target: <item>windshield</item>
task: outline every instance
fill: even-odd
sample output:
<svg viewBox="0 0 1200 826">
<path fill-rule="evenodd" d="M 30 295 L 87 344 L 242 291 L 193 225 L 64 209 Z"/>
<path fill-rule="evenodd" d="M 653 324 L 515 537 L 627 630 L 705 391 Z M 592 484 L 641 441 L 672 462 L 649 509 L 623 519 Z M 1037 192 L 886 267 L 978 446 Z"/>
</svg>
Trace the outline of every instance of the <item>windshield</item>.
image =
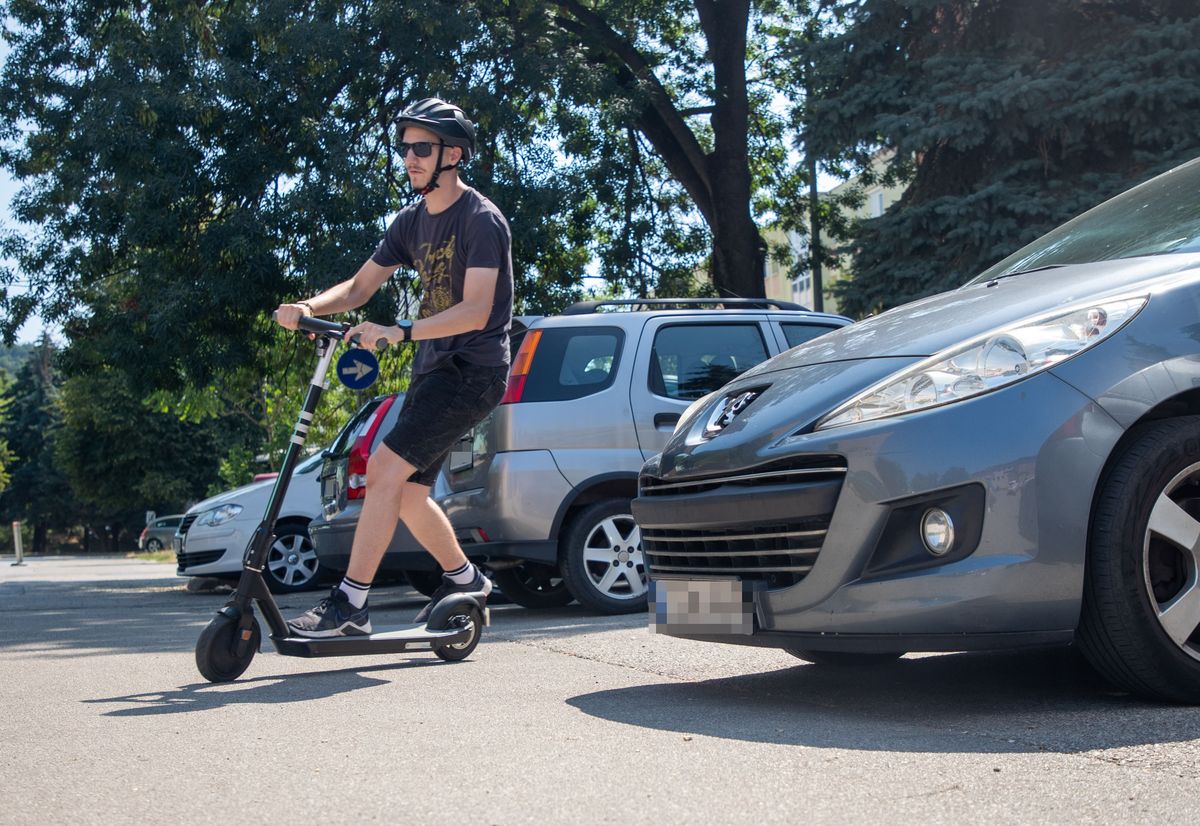
<svg viewBox="0 0 1200 826">
<path fill-rule="evenodd" d="M 1107 201 L 1055 229 L 991 267 L 968 283 L 972 284 L 1034 269 L 1152 255 L 1200 252 L 1200 159 L 1195 159 Z"/>
<path fill-rule="evenodd" d="M 300 474 L 308 472 L 321 465 L 324 455 L 323 451 L 311 456 L 298 465 L 294 472 Z"/>
</svg>

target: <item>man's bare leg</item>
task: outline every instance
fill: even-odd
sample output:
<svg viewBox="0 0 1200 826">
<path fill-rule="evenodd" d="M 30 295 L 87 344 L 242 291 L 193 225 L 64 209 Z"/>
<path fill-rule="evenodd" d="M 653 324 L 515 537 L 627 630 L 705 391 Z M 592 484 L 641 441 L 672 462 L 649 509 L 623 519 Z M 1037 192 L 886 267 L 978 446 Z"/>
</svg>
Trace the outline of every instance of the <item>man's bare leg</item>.
<svg viewBox="0 0 1200 826">
<path fill-rule="evenodd" d="M 435 559 L 443 571 L 452 571 L 462 567 L 467 561 L 450 522 L 444 511 L 430 498 L 431 487 L 412 482 L 406 482 L 401 503 L 400 516 L 413 536 Z"/>
<path fill-rule="evenodd" d="M 365 498 L 353 541 L 347 576 L 361 583 L 372 583 L 382 558 L 394 534 L 397 523 L 402 519 L 414 537 L 435 559 L 444 571 L 451 571 L 461 567 L 467 561 L 446 515 L 429 497 L 431 487 L 408 481 L 416 469 L 385 445 L 375 451 L 369 459 L 367 473 L 370 494 Z"/>
<path fill-rule="evenodd" d="M 381 560 L 393 536 L 399 520 L 404 490 L 416 468 L 382 443 L 369 458 L 367 468 L 368 491 L 356 527 L 346 577 L 367 585 L 373 581 Z"/>
</svg>

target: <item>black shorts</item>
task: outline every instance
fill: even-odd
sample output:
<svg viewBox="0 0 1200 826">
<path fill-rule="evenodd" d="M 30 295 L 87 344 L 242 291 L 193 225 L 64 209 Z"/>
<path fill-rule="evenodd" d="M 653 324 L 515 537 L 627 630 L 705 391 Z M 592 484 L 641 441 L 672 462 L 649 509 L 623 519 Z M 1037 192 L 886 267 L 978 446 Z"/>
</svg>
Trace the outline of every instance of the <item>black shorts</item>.
<svg viewBox="0 0 1200 826">
<path fill-rule="evenodd" d="M 384 444 L 417 469 L 409 481 L 432 487 L 443 462 L 451 449 L 461 436 L 480 422 L 498 405 L 506 390 L 508 368 L 504 366 L 488 367 L 472 364 L 455 355 L 438 366 L 433 371 L 415 377 L 409 387 L 395 425 L 384 439 Z"/>
</svg>

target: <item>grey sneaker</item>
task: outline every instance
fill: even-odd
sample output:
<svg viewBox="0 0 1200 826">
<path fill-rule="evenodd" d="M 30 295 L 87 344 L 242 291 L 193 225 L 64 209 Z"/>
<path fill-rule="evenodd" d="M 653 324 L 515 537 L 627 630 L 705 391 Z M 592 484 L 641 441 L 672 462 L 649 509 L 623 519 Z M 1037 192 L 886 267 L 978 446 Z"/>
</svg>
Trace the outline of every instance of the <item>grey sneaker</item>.
<svg viewBox="0 0 1200 826">
<path fill-rule="evenodd" d="M 357 609 L 352 606 L 346 594 L 338 587 L 334 585 L 329 596 L 325 598 L 314 608 L 287 623 L 291 633 L 297 636 L 311 638 L 326 638 L 344 636 L 368 635 L 372 632 L 367 606 Z"/>
<path fill-rule="evenodd" d="M 471 583 L 463 585 L 455 583 L 443 574 L 442 585 L 436 589 L 431 598 L 415 618 L 415 623 L 423 623 L 427 621 L 434 607 L 443 599 L 453 594 L 465 594 L 476 596 L 481 609 L 486 605 L 487 596 L 493 591 L 493 583 L 475 566 L 475 576 Z"/>
</svg>

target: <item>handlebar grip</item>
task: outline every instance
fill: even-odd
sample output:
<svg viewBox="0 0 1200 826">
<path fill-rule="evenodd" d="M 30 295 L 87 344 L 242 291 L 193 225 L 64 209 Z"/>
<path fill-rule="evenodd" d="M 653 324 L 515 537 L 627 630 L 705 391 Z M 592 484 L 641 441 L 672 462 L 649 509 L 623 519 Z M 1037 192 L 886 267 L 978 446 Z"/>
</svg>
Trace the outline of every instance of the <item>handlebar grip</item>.
<svg viewBox="0 0 1200 826">
<path fill-rule="evenodd" d="M 381 351 L 386 350 L 390 343 L 387 338 L 382 337 L 376 340 L 375 349 Z M 357 347 L 361 347 L 361 334 L 356 334 L 349 339 L 350 343 Z"/>
<path fill-rule="evenodd" d="M 341 322 L 335 322 L 309 316 L 301 316 L 297 324 L 299 330 L 332 338 L 341 339 L 351 325 Z M 277 311 L 272 311 L 272 320 L 277 321 Z"/>
</svg>

